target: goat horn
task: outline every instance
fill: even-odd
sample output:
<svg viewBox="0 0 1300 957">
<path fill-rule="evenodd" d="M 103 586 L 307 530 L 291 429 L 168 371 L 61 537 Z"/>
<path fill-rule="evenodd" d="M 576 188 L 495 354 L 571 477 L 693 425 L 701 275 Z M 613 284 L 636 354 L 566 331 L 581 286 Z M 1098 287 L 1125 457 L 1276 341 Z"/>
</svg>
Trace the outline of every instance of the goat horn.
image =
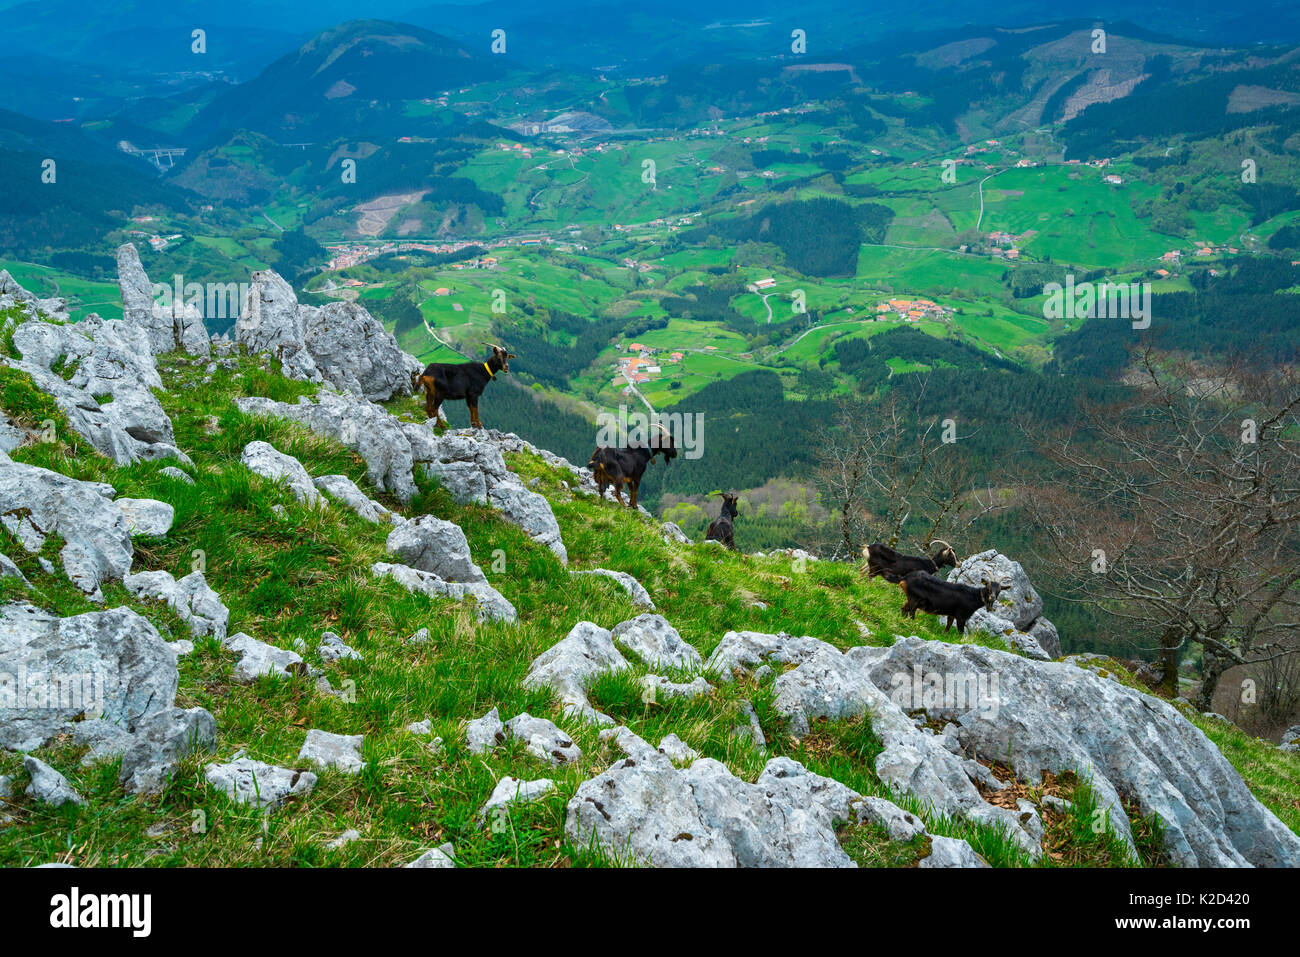
<svg viewBox="0 0 1300 957">
<path fill-rule="evenodd" d="M 947 542 L 943 540 L 937 539 L 932 539 L 931 544 L 939 544 L 950 550 L 953 550 L 951 545 Z"/>
</svg>

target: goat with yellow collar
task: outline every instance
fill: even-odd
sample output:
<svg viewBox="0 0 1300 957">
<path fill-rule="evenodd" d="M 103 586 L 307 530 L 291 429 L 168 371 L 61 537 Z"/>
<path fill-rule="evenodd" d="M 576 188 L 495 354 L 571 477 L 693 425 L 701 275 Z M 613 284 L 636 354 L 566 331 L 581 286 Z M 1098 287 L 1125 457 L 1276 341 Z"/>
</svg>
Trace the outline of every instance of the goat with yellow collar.
<svg viewBox="0 0 1300 957">
<path fill-rule="evenodd" d="M 439 422 L 441 404 L 447 400 L 465 400 L 469 410 L 471 425 L 475 428 L 483 428 L 478 412 L 478 400 L 488 384 L 501 372 L 508 372 L 508 360 L 517 357 L 500 347 L 493 345 L 491 357 L 485 362 L 453 363 L 432 363 L 416 378 L 415 387 L 424 389 L 426 397 L 425 408 L 427 417 L 435 421 L 435 427 Z"/>
</svg>

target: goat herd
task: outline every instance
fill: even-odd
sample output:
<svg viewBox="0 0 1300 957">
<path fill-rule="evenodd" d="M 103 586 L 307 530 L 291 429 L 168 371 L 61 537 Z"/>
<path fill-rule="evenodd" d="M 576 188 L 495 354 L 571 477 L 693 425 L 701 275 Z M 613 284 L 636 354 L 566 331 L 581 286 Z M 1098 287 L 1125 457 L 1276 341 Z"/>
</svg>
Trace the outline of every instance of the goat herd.
<svg viewBox="0 0 1300 957">
<path fill-rule="evenodd" d="M 937 578 L 940 567 L 956 567 L 956 553 L 950 544 L 936 539 L 939 549 L 930 557 L 904 555 L 885 543 L 874 543 L 863 548 L 868 578 L 878 576 L 899 585 L 906 597 L 901 612 L 912 619 L 918 610 L 946 619 L 945 631 L 955 624 L 963 634 L 969 620 L 980 607 L 991 611 L 1000 592 L 1009 583 L 985 580 L 978 587 Z M 516 357 L 505 349 L 494 345 L 488 362 L 432 363 L 412 379 L 413 392 L 424 388 L 426 415 L 438 423 L 443 400 L 466 400 L 473 428 L 483 428 L 478 415 L 478 398 L 498 373 L 508 372 L 508 359 Z M 649 464 L 662 452 L 666 463 L 678 455 L 671 432 L 659 425 L 647 445 L 630 443 L 627 447 L 597 447 L 588 464 L 602 499 L 611 486 L 620 505 L 636 508 L 640 483 Z M 738 494 L 718 492 L 723 500 L 720 515 L 709 524 L 704 538 L 736 551 L 734 532 Z M 621 492 L 626 486 L 630 500 L 625 503 Z"/>
</svg>

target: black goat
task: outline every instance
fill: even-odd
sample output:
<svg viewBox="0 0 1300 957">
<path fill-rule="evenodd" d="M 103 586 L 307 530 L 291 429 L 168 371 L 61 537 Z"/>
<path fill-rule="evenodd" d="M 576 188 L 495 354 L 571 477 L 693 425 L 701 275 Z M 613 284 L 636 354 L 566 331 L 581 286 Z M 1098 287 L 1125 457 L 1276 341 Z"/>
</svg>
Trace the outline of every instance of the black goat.
<svg viewBox="0 0 1300 957">
<path fill-rule="evenodd" d="M 880 576 L 892 583 L 898 584 L 905 576 L 914 571 L 924 571 L 936 575 L 941 567 L 955 567 L 957 563 L 955 551 L 947 542 L 935 539 L 934 543 L 941 546 L 930 559 L 922 556 L 911 556 L 899 552 L 889 546 L 879 542 L 868 545 L 862 550 L 868 564 L 868 578 Z"/>
<path fill-rule="evenodd" d="M 659 426 L 657 438 L 652 438 L 651 446 L 633 445 L 625 448 L 599 447 L 594 451 L 588 465 L 599 488 L 599 495 L 603 499 L 607 488 L 612 486 L 620 504 L 636 509 L 640 482 L 646 469 L 655 456 L 662 453 L 666 463 L 677 456 L 673 435 L 667 430 Z M 625 485 L 629 488 L 630 502 L 624 503 L 621 489 Z"/>
<path fill-rule="evenodd" d="M 717 541 L 733 550 L 737 550 L 734 540 L 734 521 L 738 513 L 737 506 L 738 494 L 718 493 L 724 499 L 719 517 L 710 523 L 706 531 L 705 541 Z"/>
<path fill-rule="evenodd" d="M 465 400 L 469 410 L 471 425 L 475 428 L 483 428 L 478 412 L 478 400 L 489 382 L 493 380 L 498 372 L 508 372 L 508 360 L 517 357 L 500 347 L 492 346 L 492 355 L 487 362 L 450 363 L 431 363 L 416 379 L 415 386 L 424 388 L 426 395 L 425 408 L 427 417 L 435 420 L 435 427 L 439 419 L 441 404 L 447 400 Z"/>
<path fill-rule="evenodd" d="M 970 618 L 981 606 L 991 611 L 1001 589 L 1010 586 L 1006 583 L 984 581 L 980 587 L 944 581 L 925 571 L 917 570 L 906 575 L 899 584 L 906 597 L 902 610 L 905 616 L 914 618 L 917 610 L 947 618 L 945 632 L 955 623 L 962 634 Z"/>
</svg>

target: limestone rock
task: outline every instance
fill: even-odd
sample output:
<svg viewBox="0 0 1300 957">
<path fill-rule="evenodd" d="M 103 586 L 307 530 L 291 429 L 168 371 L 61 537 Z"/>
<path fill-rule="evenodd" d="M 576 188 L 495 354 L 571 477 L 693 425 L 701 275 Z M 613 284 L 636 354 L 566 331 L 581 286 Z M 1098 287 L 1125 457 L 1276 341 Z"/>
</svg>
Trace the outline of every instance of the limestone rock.
<svg viewBox="0 0 1300 957">
<path fill-rule="evenodd" d="M 613 724 L 612 720 L 594 709 L 587 698 L 586 690 L 592 680 L 602 673 L 624 671 L 629 665 L 615 646 L 610 632 L 590 622 L 583 621 L 576 624 L 566 637 L 533 660 L 523 683 L 526 688 L 548 687 L 558 695 L 567 715 L 575 715 L 598 724 Z"/>
<path fill-rule="evenodd" d="M 152 624 L 127 607 L 60 618 L 27 604 L 13 603 L 0 607 L 0 673 L 26 676 L 27 696 L 18 707 L 0 707 L 0 747 L 27 752 L 45 745 L 83 715 L 133 730 L 138 723 L 173 706 L 178 680 L 175 658 Z M 82 676 L 81 680 L 68 685 L 66 676 Z M 68 707 L 49 707 L 52 698 Z"/>
<path fill-rule="evenodd" d="M 57 534 L 65 541 L 60 555 L 67 578 L 89 595 L 97 596 L 102 582 L 120 579 L 130 568 L 133 552 L 127 520 L 121 509 L 111 501 L 113 488 L 101 483 L 83 482 L 43 468 L 5 460 L 0 462 L 0 523 L 31 553 L 39 553 L 48 535 Z"/>
<path fill-rule="evenodd" d="M 27 756 L 24 760 L 24 767 L 32 778 L 26 792 L 29 796 L 43 803 L 56 807 L 71 803 L 84 806 L 87 802 L 71 785 L 63 775 L 35 757 Z"/>
<path fill-rule="evenodd" d="M 620 623 L 612 630 L 612 637 L 615 643 L 634 654 L 652 668 L 668 668 L 697 669 L 703 666 L 702 658 L 695 648 L 683 640 L 678 632 L 663 616 L 655 614 L 645 614 Z"/>
<path fill-rule="evenodd" d="M 317 490 L 309 474 L 296 458 L 280 452 L 267 442 L 253 441 L 244 448 L 241 460 L 246 467 L 273 482 L 283 481 L 296 499 L 311 506 L 325 507 L 326 501 Z"/>
<path fill-rule="evenodd" d="M 163 789 L 181 759 L 195 752 L 215 750 L 216 724 L 212 715 L 203 708 L 182 709 L 169 708 L 138 724 L 130 746 L 123 756 L 119 780 L 128 793 L 157 793 Z"/>
<path fill-rule="evenodd" d="M 275 809 L 291 797 L 308 795 L 313 789 L 317 781 L 316 775 L 310 772 L 278 767 L 244 757 L 239 757 L 226 764 L 208 766 L 205 776 L 209 784 L 225 792 L 230 799 L 239 803 L 255 804 L 263 809 Z"/>
<path fill-rule="evenodd" d="M 401 584 L 409 591 L 421 593 L 435 598 L 444 597 L 457 601 L 469 598 L 474 600 L 478 619 L 482 622 L 497 621 L 512 623 L 517 620 L 517 612 L 512 604 L 486 582 L 447 582 L 434 574 L 400 564 L 380 563 L 372 564 L 371 572 L 376 577 L 389 577 Z"/>
<path fill-rule="evenodd" d="M 308 761 L 324 768 L 333 768 L 353 776 L 360 772 L 364 765 L 362 755 L 363 735 L 341 735 L 315 729 L 308 731 L 305 741 L 298 756 L 299 761 Z"/>
<path fill-rule="evenodd" d="M 213 634 L 218 641 L 225 642 L 230 612 L 216 591 L 211 589 L 201 571 L 195 571 L 177 581 L 165 570 L 126 575 L 123 580 L 125 588 L 134 595 L 165 601 L 189 627 L 195 638 Z"/>
<path fill-rule="evenodd" d="M 455 868 L 453 844 L 448 842 L 433 849 L 429 850 L 413 861 L 405 865 L 406 868 Z"/>
</svg>

